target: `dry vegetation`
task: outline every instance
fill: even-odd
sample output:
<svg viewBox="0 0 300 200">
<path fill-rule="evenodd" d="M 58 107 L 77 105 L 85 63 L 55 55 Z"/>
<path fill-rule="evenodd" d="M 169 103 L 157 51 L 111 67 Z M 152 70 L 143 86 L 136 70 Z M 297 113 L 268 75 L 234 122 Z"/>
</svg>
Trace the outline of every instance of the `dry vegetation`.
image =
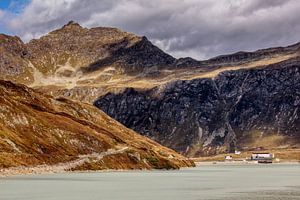
<svg viewBox="0 0 300 200">
<path fill-rule="evenodd" d="M 95 107 L 65 99 L 60 99 L 56 100 L 21 85 L 16 85 L 10 82 L 0 81 L 0 168 L 4 168 L 20 166 L 28 166 L 45 164 L 52 165 L 57 163 L 61 163 L 76 159 L 82 155 L 105 152 L 111 149 L 117 149 L 121 147 L 126 147 L 130 149 L 132 154 L 139 155 L 139 160 L 137 166 L 148 168 L 178 168 L 184 166 L 193 166 L 193 163 L 177 153 L 154 142 L 149 139 L 139 135 L 109 117 Z M 127 162 L 130 151 L 119 155 L 112 156 L 101 161 L 104 166 L 108 167 L 119 168 L 119 160 L 121 156 Z M 122 168 L 131 169 L 134 164 L 133 162 L 122 163 Z M 147 159 L 152 156 L 156 159 L 159 164 L 155 165 Z M 89 169 L 87 163 L 79 169 Z M 110 164 L 104 162 L 108 159 Z"/>
</svg>

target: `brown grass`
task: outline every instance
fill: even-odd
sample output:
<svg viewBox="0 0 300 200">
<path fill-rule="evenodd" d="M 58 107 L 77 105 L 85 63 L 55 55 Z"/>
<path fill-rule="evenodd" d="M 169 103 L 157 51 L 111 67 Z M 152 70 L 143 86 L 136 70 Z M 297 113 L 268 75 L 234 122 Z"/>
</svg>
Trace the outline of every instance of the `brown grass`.
<svg viewBox="0 0 300 200">
<path fill-rule="evenodd" d="M 192 166 L 193 163 L 175 152 L 147 138 L 140 135 L 125 127 L 108 116 L 98 109 L 91 105 L 76 102 L 66 99 L 60 99 L 56 100 L 35 91 L 24 86 L 12 84 L 11 82 L 0 81 L 0 107 L 1 111 L 0 116 L 0 168 L 24 165 L 29 166 L 39 164 L 52 164 L 69 161 L 71 159 L 75 159 L 80 155 L 90 154 L 95 152 L 99 153 L 122 146 L 129 147 L 135 151 L 145 154 L 145 156 L 154 156 L 161 163 L 171 155 L 175 158 L 169 161 L 174 168 L 181 166 Z M 114 159 L 116 166 L 118 165 L 115 157 Z M 150 164 L 150 168 L 156 166 Z M 127 163 L 129 168 L 131 164 Z"/>
</svg>

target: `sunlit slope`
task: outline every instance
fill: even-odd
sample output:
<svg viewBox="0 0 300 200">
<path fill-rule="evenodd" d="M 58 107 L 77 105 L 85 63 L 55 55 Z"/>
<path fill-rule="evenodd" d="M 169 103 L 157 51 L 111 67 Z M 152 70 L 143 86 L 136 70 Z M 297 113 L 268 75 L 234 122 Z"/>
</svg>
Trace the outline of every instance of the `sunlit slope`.
<svg viewBox="0 0 300 200">
<path fill-rule="evenodd" d="M 171 150 L 160 145 L 126 128 L 96 108 L 87 104 L 83 104 L 65 99 L 55 99 L 37 92 L 22 85 L 17 85 L 10 82 L 0 81 L 0 168 L 6 168 L 14 166 L 34 166 L 43 164 L 53 165 L 57 163 L 62 163 L 78 159 L 84 156 L 89 158 L 79 165 L 73 166 L 79 169 L 127 169 L 175 168 L 193 165 L 190 161 Z M 96 160 L 97 156 L 102 155 L 106 152 L 121 151 L 112 155 L 106 154 L 103 158 Z M 124 162 L 118 162 L 122 158 Z"/>
</svg>

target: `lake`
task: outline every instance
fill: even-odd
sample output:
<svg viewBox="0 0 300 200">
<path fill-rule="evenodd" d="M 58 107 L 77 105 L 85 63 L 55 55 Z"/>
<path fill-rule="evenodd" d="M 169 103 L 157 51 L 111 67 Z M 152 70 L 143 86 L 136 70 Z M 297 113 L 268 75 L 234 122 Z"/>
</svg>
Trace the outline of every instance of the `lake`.
<svg viewBox="0 0 300 200">
<path fill-rule="evenodd" d="M 300 164 L 264 164 L 260 165 L 206 165 L 174 171 L 140 171 L 114 172 L 72 173 L 41 175 L 29 175 L 0 178 L 0 200 L 151 200 L 155 199 L 160 200 L 190 200 L 213 199 L 262 199 L 266 200 L 287 199 L 300 199 Z"/>
</svg>

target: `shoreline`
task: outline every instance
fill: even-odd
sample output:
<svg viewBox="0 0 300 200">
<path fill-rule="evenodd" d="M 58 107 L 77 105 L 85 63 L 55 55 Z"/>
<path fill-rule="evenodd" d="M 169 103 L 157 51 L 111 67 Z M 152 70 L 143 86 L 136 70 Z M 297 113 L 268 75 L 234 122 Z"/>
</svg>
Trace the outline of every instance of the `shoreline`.
<svg viewBox="0 0 300 200">
<path fill-rule="evenodd" d="M 72 172 L 72 169 L 83 164 L 88 161 L 92 158 L 98 161 L 102 159 L 104 157 L 108 155 L 112 155 L 124 152 L 129 147 L 123 147 L 123 148 L 116 150 L 118 149 L 108 149 L 106 152 L 89 154 L 85 155 L 79 155 L 77 159 L 68 162 L 58 163 L 53 165 L 49 165 L 45 164 L 34 166 L 27 166 L 29 167 L 24 166 L 12 167 L 8 168 L 0 169 L 0 178 L 3 177 L 13 176 L 17 175 L 38 174 L 50 174 L 61 173 Z"/>
<path fill-rule="evenodd" d="M 81 170 L 70 171 L 62 169 L 56 169 L 52 166 L 46 165 L 37 165 L 39 166 L 27 167 L 15 167 L 4 169 L 0 169 L 0 181 L 2 177 L 3 178 L 11 177 L 15 176 L 38 175 L 45 175 L 60 174 L 83 173 L 96 173 L 119 172 L 127 172 L 140 171 L 138 172 L 147 171 L 170 171 L 170 169 L 115 169 L 93 170 L 85 170 L 79 171 Z M 226 162 L 222 161 L 201 161 L 199 162 L 195 162 L 196 166 L 194 167 L 209 166 L 231 166 L 229 165 L 237 166 L 241 165 L 245 166 L 256 165 L 266 166 L 273 165 L 299 165 L 300 167 L 300 162 L 295 161 L 291 161 L 272 163 L 264 164 L 251 161 L 230 161 Z M 193 168 L 191 167 L 183 167 L 177 170 L 183 170 L 189 168 Z M 177 169 L 173 169 L 171 170 L 175 170 Z"/>
<path fill-rule="evenodd" d="M 30 171 L 20 171 L 20 169 L 13 169 L 7 168 L 9 169 L 4 169 L 5 172 L 3 173 L 4 172 L 0 170 L 0 181 L 2 177 L 3 178 L 18 176 L 37 175 L 46 175 L 63 174 L 82 173 L 98 173 L 115 172 L 119 172 L 138 171 L 151 171 L 148 169 L 139 169 L 141 170 L 136 169 L 132 170 L 128 169 L 114 169 L 96 170 L 86 170 L 78 171 L 80 170 L 70 171 L 50 171 L 52 170 L 46 171 L 34 171 L 36 170 Z M 34 167 L 29 167 L 32 168 L 36 168 Z"/>
<path fill-rule="evenodd" d="M 147 172 L 156 171 L 173 171 L 191 168 L 194 168 L 192 167 L 183 167 L 179 169 L 145 169 L 147 168 L 141 169 L 113 169 L 93 170 L 81 170 L 67 171 L 63 171 L 51 170 L 51 166 L 45 166 L 47 165 L 43 166 L 49 169 L 49 170 L 43 170 L 45 171 L 40 170 L 36 170 L 36 169 L 41 167 L 42 166 L 28 167 L 16 167 L 4 169 L 0 169 L 0 181 L 4 178 L 12 177 L 16 176 L 37 175 L 47 175 L 62 174 L 83 173 L 104 173 L 123 172 L 136 172 L 149 171 Z"/>
</svg>

